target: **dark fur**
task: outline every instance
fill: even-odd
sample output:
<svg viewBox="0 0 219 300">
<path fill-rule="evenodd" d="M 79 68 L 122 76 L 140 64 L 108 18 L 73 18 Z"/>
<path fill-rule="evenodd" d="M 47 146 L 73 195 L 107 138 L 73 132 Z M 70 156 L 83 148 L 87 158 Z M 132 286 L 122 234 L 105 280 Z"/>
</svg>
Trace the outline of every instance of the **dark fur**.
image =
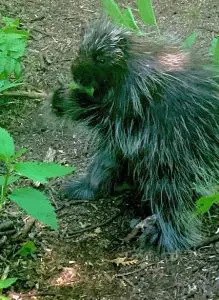
<svg viewBox="0 0 219 300">
<path fill-rule="evenodd" d="M 156 216 L 158 230 L 149 237 L 151 243 L 156 243 L 160 249 L 170 251 L 186 249 L 196 245 L 200 240 L 200 221 L 193 215 L 194 205 L 194 200 L 197 196 L 197 190 L 216 183 L 219 170 L 219 101 L 218 97 L 219 87 L 215 79 L 213 71 L 207 70 L 190 59 L 188 54 L 182 52 L 173 45 L 168 45 L 158 38 L 151 39 L 147 36 L 137 37 L 125 29 L 112 24 L 107 20 L 102 20 L 89 27 L 81 44 L 79 55 L 73 64 L 72 69 L 74 80 L 84 86 L 91 86 L 95 88 L 94 96 L 89 96 L 79 90 L 72 90 L 61 89 L 55 92 L 53 99 L 53 107 L 64 114 L 70 116 L 74 119 L 85 121 L 98 133 L 100 141 L 95 155 L 86 176 L 68 186 L 68 197 L 75 199 L 92 199 L 97 196 L 109 194 L 114 186 L 125 175 L 143 202 L 147 201 L 150 205 L 152 214 Z M 169 53 L 182 55 L 181 61 L 178 66 L 165 61 Z"/>
</svg>

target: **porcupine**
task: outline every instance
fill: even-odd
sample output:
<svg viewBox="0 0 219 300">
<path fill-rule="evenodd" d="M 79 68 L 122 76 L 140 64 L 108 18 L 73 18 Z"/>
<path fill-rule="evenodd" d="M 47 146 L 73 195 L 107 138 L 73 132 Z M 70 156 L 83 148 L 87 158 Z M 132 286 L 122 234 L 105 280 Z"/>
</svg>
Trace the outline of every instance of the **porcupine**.
<svg viewBox="0 0 219 300">
<path fill-rule="evenodd" d="M 187 249 L 196 245 L 202 238 L 200 221 L 194 213 L 195 201 L 199 195 L 196 187 L 205 187 L 217 182 L 219 166 L 219 106 L 217 76 L 213 70 L 203 66 L 196 53 L 196 61 L 188 51 L 184 51 L 176 45 L 161 38 L 150 38 L 147 34 L 139 36 L 123 27 L 113 24 L 109 19 L 105 18 L 93 23 L 85 32 L 80 48 L 78 56 L 72 64 L 72 72 L 75 82 L 85 87 L 93 87 L 94 93 L 89 95 L 80 89 L 74 89 L 60 88 L 54 92 L 52 103 L 56 112 L 69 116 L 73 119 L 84 121 L 99 134 L 99 142 L 96 152 L 85 176 L 69 184 L 66 191 L 69 198 L 76 199 L 92 199 L 99 196 L 109 194 L 118 181 L 125 175 L 135 190 L 141 201 L 150 205 L 152 215 L 156 216 L 156 223 L 152 232 L 145 239 L 152 244 L 156 244 L 160 250 L 171 251 Z"/>
</svg>

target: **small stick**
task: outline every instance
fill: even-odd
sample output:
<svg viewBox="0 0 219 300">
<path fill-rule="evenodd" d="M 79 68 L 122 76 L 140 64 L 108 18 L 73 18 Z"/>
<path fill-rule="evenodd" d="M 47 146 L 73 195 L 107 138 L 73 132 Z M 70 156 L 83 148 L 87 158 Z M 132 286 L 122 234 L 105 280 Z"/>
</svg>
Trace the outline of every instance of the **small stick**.
<svg viewBox="0 0 219 300">
<path fill-rule="evenodd" d="M 0 93 L 0 97 L 25 97 L 30 98 L 37 99 L 41 98 L 39 99 L 47 98 L 48 96 L 45 92 L 25 91 L 7 91 L 9 92 Z"/>
<path fill-rule="evenodd" d="M 116 274 L 115 277 L 122 277 L 134 274 L 143 270 L 151 266 L 155 265 L 155 263 L 151 263 L 151 264 L 144 266 L 138 269 L 136 269 L 132 271 L 129 272 Z"/>
<path fill-rule="evenodd" d="M 76 231 L 70 232 L 66 238 L 71 238 L 76 235 L 83 233 L 87 231 L 90 231 L 96 229 L 98 227 L 102 227 L 108 225 L 110 223 L 122 213 L 120 212 L 118 213 L 113 215 L 111 218 L 107 219 L 107 220 L 95 225 L 86 227 L 86 228 Z"/>
<path fill-rule="evenodd" d="M 29 220 L 27 222 L 24 226 L 21 232 L 20 232 L 13 236 L 13 239 L 15 240 L 19 239 L 17 240 L 21 240 L 25 238 L 32 228 L 35 223 L 35 219 L 31 218 L 29 218 Z"/>
</svg>

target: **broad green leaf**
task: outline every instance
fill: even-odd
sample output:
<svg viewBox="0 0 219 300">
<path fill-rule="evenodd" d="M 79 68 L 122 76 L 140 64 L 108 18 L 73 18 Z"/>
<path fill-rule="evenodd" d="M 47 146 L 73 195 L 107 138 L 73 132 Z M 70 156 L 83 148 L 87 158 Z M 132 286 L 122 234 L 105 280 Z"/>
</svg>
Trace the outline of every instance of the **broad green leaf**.
<svg viewBox="0 0 219 300">
<path fill-rule="evenodd" d="M 18 250 L 18 254 L 19 254 L 24 257 L 30 256 L 34 254 L 35 253 L 37 249 L 34 243 L 35 242 L 29 241 L 28 241 L 24 243 L 23 244 L 19 251 Z"/>
<path fill-rule="evenodd" d="M 19 176 L 10 176 L 8 179 L 8 185 L 13 183 L 17 181 L 19 178 Z M 1 174 L 0 179 L 0 186 L 4 185 L 5 180 L 5 176 L 2 176 Z"/>
<path fill-rule="evenodd" d="M 219 194 L 212 194 L 214 195 L 205 196 L 200 198 L 196 201 L 197 211 L 198 213 L 203 214 L 209 211 L 209 210 L 213 204 L 218 203 L 219 203 Z"/>
<path fill-rule="evenodd" d="M 117 23 L 124 24 L 123 20 L 123 16 L 121 11 L 119 7 L 114 0 L 101 0 L 102 5 L 107 14 L 111 17 L 113 21 Z"/>
<path fill-rule="evenodd" d="M 189 35 L 183 43 L 181 47 L 183 49 L 188 49 L 192 47 L 195 43 L 197 40 L 198 34 L 195 32 L 193 32 L 190 36 Z"/>
<path fill-rule="evenodd" d="M 139 29 L 135 20 L 134 16 L 130 7 L 129 7 L 125 8 L 125 9 L 123 13 L 124 25 L 128 26 L 127 27 L 132 29 L 136 31 L 140 31 L 140 29 Z"/>
<path fill-rule="evenodd" d="M 24 210 L 31 216 L 44 224 L 49 226 L 53 229 L 56 230 L 58 229 L 58 225 L 54 208 L 51 204 L 48 198 L 41 192 L 37 190 L 30 188 L 20 188 L 15 190 L 8 196 L 8 197 Z"/>
<path fill-rule="evenodd" d="M 9 278 L 5 279 L 0 279 L 0 289 L 4 289 L 9 287 L 14 284 L 17 280 L 17 278 Z"/>
<path fill-rule="evenodd" d="M 155 25 L 157 24 L 155 16 L 154 11 L 152 4 L 152 0 L 137 0 L 137 3 L 139 11 L 140 16 L 143 22 L 148 25 Z"/>
<path fill-rule="evenodd" d="M 0 154 L 4 159 L 8 159 L 9 158 L 13 155 L 15 154 L 15 150 L 13 138 L 11 136 L 6 130 L 0 127 Z"/>
<path fill-rule="evenodd" d="M 47 183 L 47 178 L 57 177 L 66 175 L 71 173 L 75 171 L 75 167 L 67 167 L 59 165 L 54 163 L 50 163 L 42 162 L 43 163 L 37 162 L 20 162 L 16 164 L 15 165 L 15 171 L 19 174 L 26 177 L 34 181 L 38 181 L 42 183 Z"/>
</svg>

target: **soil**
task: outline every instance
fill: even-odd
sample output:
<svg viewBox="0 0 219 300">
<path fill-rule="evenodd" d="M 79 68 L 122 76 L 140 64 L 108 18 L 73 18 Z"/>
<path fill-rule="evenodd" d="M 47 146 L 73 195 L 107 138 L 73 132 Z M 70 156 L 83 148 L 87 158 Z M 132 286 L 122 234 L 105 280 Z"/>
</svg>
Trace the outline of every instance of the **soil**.
<svg viewBox="0 0 219 300">
<path fill-rule="evenodd" d="M 189 251 L 178 254 L 159 255 L 149 250 L 140 252 L 135 243 L 123 244 L 122 240 L 130 230 L 130 223 L 135 217 L 130 209 L 124 213 L 123 201 L 118 197 L 91 202 L 81 201 L 72 203 L 62 199 L 59 192 L 64 179 L 51 180 L 48 186 L 40 186 L 39 189 L 44 190 L 52 201 L 56 209 L 61 230 L 57 233 L 32 220 L 11 204 L 7 204 L 6 211 L 1 213 L 1 219 L 12 221 L 16 224 L 15 231 L 19 233 L 30 224 L 29 229 L 23 237 L 14 241 L 9 238 L 2 247 L 0 253 L 0 273 L 6 272 L 9 277 L 17 277 L 18 281 L 10 291 L 10 299 L 87 299 L 116 300 L 141 299 L 150 300 L 219 299 L 219 243 L 215 242 L 196 251 Z M 42 91 L 48 94 L 62 82 L 68 82 L 70 78 L 70 65 L 77 52 L 81 30 L 88 20 L 97 18 L 100 13 L 100 4 L 98 0 L 59 0 L 1 0 L 0 11 L 3 16 L 20 17 L 24 27 L 30 29 L 31 36 L 24 62 L 24 84 L 22 89 Z M 53 153 L 53 161 L 68 165 L 73 165 L 77 167 L 76 177 L 85 172 L 91 152 L 90 142 L 92 135 L 85 126 L 73 124 L 61 124 L 51 117 L 44 105 L 46 99 L 12 99 L 6 107 L 2 107 L 0 125 L 11 132 L 18 148 L 23 147 L 29 149 L 24 159 L 43 161 Z M 198 49 L 206 54 L 212 36 L 219 34 L 219 9 L 218 0 L 155 0 L 154 6 L 161 31 L 176 34 L 183 38 L 195 30 L 199 35 Z M 23 258 L 16 254 L 22 243 L 32 240 L 38 249 L 31 257 Z M 210 220 L 205 221 L 207 234 L 214 235 L 218 226 L 218 213 L 214 212 Z M 129 3 L 136 13 L 134 1 L 121 0 L 120 4 L 125 6 Z"/>
</svg>

